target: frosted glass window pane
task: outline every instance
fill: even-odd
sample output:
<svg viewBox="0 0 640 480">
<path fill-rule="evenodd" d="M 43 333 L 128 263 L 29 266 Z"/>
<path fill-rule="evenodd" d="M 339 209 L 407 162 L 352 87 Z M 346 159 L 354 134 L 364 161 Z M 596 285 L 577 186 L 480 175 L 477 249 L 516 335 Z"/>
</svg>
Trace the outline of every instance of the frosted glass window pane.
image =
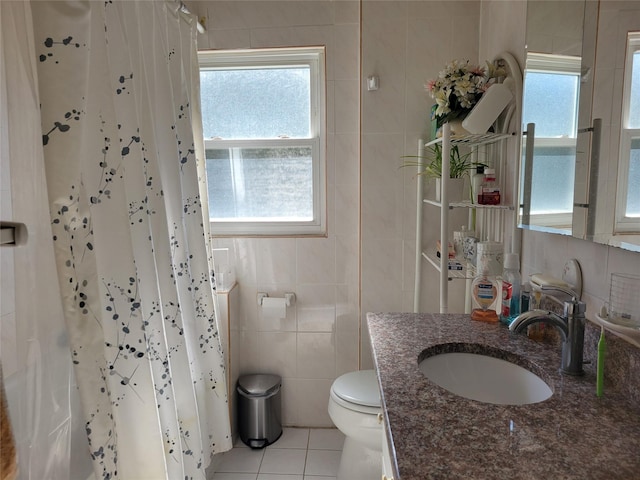
<svg viewBox="0 0 640 480">
<path fill-rule="evenodd" d="M 310 221 L 313 217 L 313 182 L 312 147 L 298 147 L 206 149 L 208 190 L 210 215 L 212 221 Z"/>
<path fill-rule="evenodd" d="M 325 52 L 323 47 L 295 47 L 236 50 L 215 50 L 199 52 L 201 99 L 206 156 L 207 183 L 212 233 L 220 235 L 313 235 L 326 233 L 326 168 L 325 149 L 326 107 Z"/>
<path fill-rule="evenodd" d="M 294 67 L 201 70 L 201 95 L 204 138 L 237 139 L 300 138 L 311 138 L 310 79 L 310 69 L 307 65 Z"/>
<path fill-rule="evenodd" d="M 629 117 L 629 128 L 633 128 L 635 129 L 640 128 L 640 51 L 636 51 L 633 56 L 632 72 L 630 96 Z"/>
<path fill-rule="evenodd" d="M 536 123 L 536 137 L 544 137 L 551 138 L 566 137 L 575 138 L 577 133 L 577 106 L 579 90 L 579 76 L 572 74 L 527 72 L 525 80 L 525 91 L 523 107 L 523 124 Z"/>
<path fill-rule="evenodd" d="M 568 213 L 573 211 L 573 200 L 576 147 L 535 147 L 533 172 L 531 210 L 531 214 Z"/>
<path fill-rule="evenodd" d="M 631 141 L 631 146 L 627 194 L 626 210 L 625 217 L 631 217 L 640 218 L 640 138 L 636 138 Z"/>
</svg>

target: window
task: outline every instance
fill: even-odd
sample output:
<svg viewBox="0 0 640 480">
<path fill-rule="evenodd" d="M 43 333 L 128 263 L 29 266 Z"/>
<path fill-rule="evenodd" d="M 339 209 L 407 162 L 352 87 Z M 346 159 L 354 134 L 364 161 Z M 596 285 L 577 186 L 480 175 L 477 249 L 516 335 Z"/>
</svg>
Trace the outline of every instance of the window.
<svg viewBox="0 0 640 480">
<path fill-rule="evenodd" d="M 640 232 L 640 32 L 630 32 L 627 36 L 627 51 L 625 63 L 622 116 L 618 173 L 618 183 L 616 205 L 616 233 L 633 232 Z"/>
<path fill-rule="evenodd" d="M 275 235 L 326 234 L 325 97 L 324 48 L 297 48 L 217 51 L 199 52 L 202 112 L 206 156 L 210 219 L 212 233 L 218 235 Z"/>
<path fill-rule="evenodd" d="M 577 133 L 577 123 L 580 77 L 580 57 L 544 54 L 529 53 L 527 55 L 527 64 L 523 110 L 523 124 L 535 123 L 536 128 L 535 135 L 531 206 L 531 224 L 559 227 L 571 226 L 572 221 Z"/>
</svg>

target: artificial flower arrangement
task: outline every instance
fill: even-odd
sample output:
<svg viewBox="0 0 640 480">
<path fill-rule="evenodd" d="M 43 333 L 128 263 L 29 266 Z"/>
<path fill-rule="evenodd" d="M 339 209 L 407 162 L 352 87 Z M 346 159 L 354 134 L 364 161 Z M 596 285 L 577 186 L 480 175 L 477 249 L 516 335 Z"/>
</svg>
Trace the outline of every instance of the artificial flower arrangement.
<svg viewBox="0 0 640 480">
<path fill-rule="evenodd" d="M 453 60 L 439 73 L 438 78 L 429 81 L 425 86 L 430 95 L 436 102 L 433 112 L 438 130 L 445 123 L 458 119 L 463 120 L 477 103 L 485 92 L 498 78 L 506 75 L 505 69 L 486 61 L 486 68 L 471 64 L 467 61 Z"/>
</svg>

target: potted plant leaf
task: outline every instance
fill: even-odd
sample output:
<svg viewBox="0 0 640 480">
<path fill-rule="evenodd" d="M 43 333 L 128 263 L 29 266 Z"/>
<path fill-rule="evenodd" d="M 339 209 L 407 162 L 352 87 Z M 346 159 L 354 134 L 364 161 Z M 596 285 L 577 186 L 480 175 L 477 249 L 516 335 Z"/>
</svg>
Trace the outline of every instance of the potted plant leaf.
<svg viewBox="0 0 640 480">
<path fill-rule="evenodd" d="M 457 145 L 453 145 L 450 150 L 450 160 L 449 201 L 462 201 L 464 197 L 464 178 L 468 176 L 470 171 L 474 170 L 478 167 L 487 165 L 471 161 L 471 152 L 462 154 Z M 442 175 L 442 144 L 435 144 L 430 146 L 427 154 L 423 156 L 415 155 L 402 157 L 409 159 L 404 161 L 403 167 L 418 167 L 419 170 L 417 175 L 427 178 L 434 178 L 436 181 L 436 201 L 440 201 L 440 183 Z"/>
</svg>

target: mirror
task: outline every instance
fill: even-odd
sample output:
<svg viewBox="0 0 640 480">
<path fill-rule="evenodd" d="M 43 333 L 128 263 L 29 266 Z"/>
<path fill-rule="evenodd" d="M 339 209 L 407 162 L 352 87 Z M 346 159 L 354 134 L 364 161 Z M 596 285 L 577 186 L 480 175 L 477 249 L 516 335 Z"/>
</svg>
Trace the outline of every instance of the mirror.
<svg viewBox="0 0 640 480">
<path fill-rule="evenodd" d="M 524 153 L 521 168 L 521 209 L 519 222 L 523 227 L 570 236 L 573 232 L 574 208 L 574 198 L 584 181 L 576 181 L 576 172 L 583 173 L 578 156 L 578 126 L 583 118 L 590 119 L 590 105 L 583 105 L 581 100 L 590 101 L 590 95 L 583 94 L 589 89 L 590 70 L 583 63 L 583 37 L 586 2 L 546 1 L 530 0 L 527 5 L 526 50 L 523 96 L 522 121 L 525 126 Z"/>
<path fill-rule="evenodd" d="M 637 188 L 640 177 L 640 145 L 637 140 L 638 107 L 631 107 L 638 96 L 635 89 L 625 90 L 630 84 L 640 85 L 640 66 L 631 59 L 640 57 L 640 53 L 634 53 L 633 43 L 628 43 L 628 32 L 640 32 L 640 0 L 624 2 L 600 2 L 592 30 L 597 30 L 598 34 L 587 35 L 587 26 L 585 25 L 585 45 L 588 39 L 597 51 L 594 67 L 592 119 L 601 118 L 601 147 L 599 151 L 599 161 L 590 166 L 589 190 L 595 193 L 587 201 L 590 205 L 586 221 L 582 226 L 574 221 L 574 236 L 600 243 L 640 252 L 640 193 Z M 594 119 L 594 126 L 598 126 Z"/>
<path fill-rule="evenodd" d="M 624 56 L 627 31 L 640 31 L 640 1 L 618 2 L 543 0 L 529 0 L 527 5 L 526 48 L 523 101 L 523 124 L 534 122 L 535 136 L 525 135 L 523 145 L 528 141 L 534 154 L 531 162 L 522 159 L 519 225 L 525 228 L 567 235 L 640 252 L 640 231 L 616 232 L 616 196 L 618 192 L 618 166 L 620 130 L 620 93 L 623 89 Z M 596 65 L 596 43 L 599 61 Z"/>
</svg>

